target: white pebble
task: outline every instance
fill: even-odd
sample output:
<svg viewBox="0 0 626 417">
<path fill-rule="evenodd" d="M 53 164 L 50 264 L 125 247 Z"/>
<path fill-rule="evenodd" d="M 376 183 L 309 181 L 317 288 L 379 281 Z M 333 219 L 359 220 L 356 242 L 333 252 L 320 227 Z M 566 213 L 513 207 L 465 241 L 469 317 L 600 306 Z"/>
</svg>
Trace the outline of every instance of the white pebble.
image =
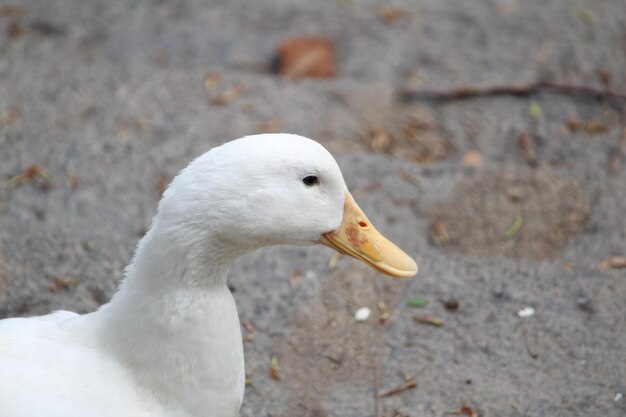
<svg viewBox="0 0 626 417">
<path fill-rule="evenodd" d="M 355 319 L 358 321 L 367 321 L 371 314 L 371 309 L 367 307 L 363 307 L 359 309 L 358 309 L 355 314 Z"/>
<path fill-rule="evenodd" d="M 623 396 L 623 394 L 619 392 L 617 393 L 616 393 L 614 398 L 614 402 L 618 402 L 622 400 Z"/>
<path fill-rule="evenodd" d="M 530 317 L 535 314 L 535 309 L 531 307 L 526 307 L 518 311 L 518 316 L 522 318 Z"/>
</svg>

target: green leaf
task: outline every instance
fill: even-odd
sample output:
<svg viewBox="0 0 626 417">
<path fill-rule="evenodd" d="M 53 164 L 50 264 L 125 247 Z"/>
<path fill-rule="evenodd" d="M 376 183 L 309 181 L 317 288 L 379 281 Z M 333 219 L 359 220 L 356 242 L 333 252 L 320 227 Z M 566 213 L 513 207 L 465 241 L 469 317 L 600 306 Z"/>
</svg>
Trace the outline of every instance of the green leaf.
<svg viewBox="0 0 626 417">
<path fill-rule="evenodd" d="M 421 308 L 427 306 L 429 303 L 428 299 L 424 298 L 412 298 L 408 300 L 407 301 L 407 306 L 413 308 Z"/>
<path fill-rule="evenodd" d="M 541 118 L 542 114 L 542 110 L 538 103 L 533 101 L 530 106 L 529 112 L 531 116 L 532 117 L 537 120 Z"/>
<path fill-rule="evenodd" d="M 576 12 L 580 19 L 584 21 L 589 24 L 593 24 L 595 23 L 597 19 L 597 15 L 593 12 L 587 9 L 581 7 L 577 7 Z"/>
<path fill-rule="evenodd" d="M 513 238 L 518 233 L 522 226 L 523 225 L 523 221 L 522 217 L 518 216 L 517 216 L 513 224 L 505 233 L 503 237 L 505 240 L 509 240 Z"/>
</svg>

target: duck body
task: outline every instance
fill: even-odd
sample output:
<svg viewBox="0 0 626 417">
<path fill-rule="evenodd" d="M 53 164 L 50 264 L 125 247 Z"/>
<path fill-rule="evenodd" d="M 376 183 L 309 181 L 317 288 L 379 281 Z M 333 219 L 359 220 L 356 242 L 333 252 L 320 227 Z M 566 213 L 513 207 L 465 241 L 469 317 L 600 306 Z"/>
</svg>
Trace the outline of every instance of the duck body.
<svg viewBox="0 0 626 417">
<path fill-rule="evenodd" d="M 409 276 L 416 272 L 415 262 L 368 227 L 359 235 L 353 223 L 348 233 L 341 233 L 352 206 L 361 225 L 367 220 L 350 197 L 336 162 L 322 146 L 311 140 L 296 135 L 276 134 L 242 138 L 213 149 L 190 163 L 171 183 L 160 202 L 150 229 L 140 242 L 119 289 L 110 301 L 95 312 L 83 315 L 61 311 L 44 316 L 0 320 L 0 417 L 144 417 L 236 417 L 242 401 L 245 383 L 245 373 L 241 332 L 235 302 L 227 286 L 227 273 L 235 258 L 260 247 L 279 244 L 309 245 L 323 243 L 366 262 L 381 271 L 398 276 Z"/>
<path fill-rule="evenodd" d="M 71 416 L 100 417 L 117 415 L 148 416 L 157 410 L 149 403 L 128 382 L 127 373 L 115 360 L 93 347 L 92 338 L 95 334 L 70 329 L 81 321 L 82 317 L 68 312 L 57 312 L 49 315 L 24 319 L 7 319 L 0 322 L 0 335 L 11 334 L 11 341 L 3 340 L 0 347 L 2 375 L 0 385 L 0 417 L 44 416 L 51 417 Z M 72 347 L 68 348 L 68 340 L 72 341 Z M 156 416 L 166 415 L 157 411 Z"/>
<path fill-rule="evenodd" d="M 211 350 L 189 349 L 190 356 L 176 362 L 176 376 L 166 372 L 163 363 L 153 363 L 154 356 L 141 362 L 164 373 L 156 376 L 151 384 L 140 385 L 127 367 L 114 357 L 101 351 L 92 341 L 97 335 L 84 328 L 85 324 L 93 325 L 92 317 L 54 317 L 56 313 L 32 320 L 26 325 L 19 319 L 10 319 L 0 325 L 0 333 L 20 331 L 19 339 L 0 349 L 6 358 L 13 358 L 9 367 L 3 364 L 2 383 L 0 387 L 0 416 L 7 417 L 37 416 L 58 417 L 76 416 L 93 417 L 126 416 L 236 416 L 243 397 L 244 380 L 243 354 L 240 344 L 241 339 L 231 338 L 229 347 L 225 338 L 221 347 L 209 342 L 214 335 L 207 331 L 193 338 L 199 341 L 198 347 L 225 348 L 232 353 L 226 357 Z M 198 366 L 196 370 L 190 371 L 182 378 L 181 366 Z M 171 389 L 162 387 L 164 383 L 172 384 Z M 233 303 L 227 303 L 228 309 L 232 311 Z M 72 340 L 72 348 L 68 349 L 68 340 Z M 151 371 L 139 375 L 146 378 Z M 176 361 L 170 358 L 171 366 Z M 229 372 L 222 371 L 227 367 Z"/>
<path fill-rule="evenodd" d="M 40 317 L 0 320 L 0 417 L 54 417 L 173 416 L 177 417 L 206 416 L 227 417 L 236 416 L 243 397 L 245 378 L 242 340 L 236 306 L 224 278 L 222 282 L 208 288 L 179 288 L 148 296 L 145 290 L 140 297 L 134 297 L 130 288 L 123 286 L 110 303 L 93 313 L 82 315 L 63 311 Z M 150 233 L 142 243 L 147 250 L 152 243 Z M 138 256 L 148 256 L 153 252 L 145 250 Z"/>
</svg>

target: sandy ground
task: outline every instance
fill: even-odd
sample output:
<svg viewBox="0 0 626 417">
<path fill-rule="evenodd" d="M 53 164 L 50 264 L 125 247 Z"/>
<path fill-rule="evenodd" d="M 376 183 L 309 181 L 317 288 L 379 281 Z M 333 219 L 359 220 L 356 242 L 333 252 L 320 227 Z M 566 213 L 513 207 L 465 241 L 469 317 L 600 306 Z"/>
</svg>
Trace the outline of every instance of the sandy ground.
<svg viewBox="0 0 626 417">
<path fill-rule="evenodd" d="M 467 406 L 482 416 L 626 416 L 626 275 L 626 269 L 601 269 L 597 265 L 610 256 L 626 256 L 626 157 L 613 173 L 608 170 L 622 134 L 624 101 L 543 93 L 522 97 L 504 96 L 437 102 L 401 103 L 393 94 L 398 88 L 447 89 L 464 84 L 488 85 L 546 80 L 626 93 L 626 11 L 622 0 L 579 1 L 435 0 L 392 2 L 406 12 L 393 22 L 381 18 L 378 7 L 386 3 L 369 1 L 181 1 L 161 2 L 74 0 L 48 2 L 24 0 L 0 5 L 0 316 L 31 315 L 58 309 L 91 312 L 112 295 L 134 248 L 155 213 L 159 187 L 195 156 L 233 137 L 273 129 L 302 134 L 319 140 L 335 153 L 351 190 L 377 227 L 416 257 L 421 269 L 417 279 L 401 282 L 385 278 L 350 259 L 341 258 L 333 268 L 330 251 L 324 248 L 272 248 L 246 256 L 233 268 L 231 282 L 242 317 L 256 326 L 254 334 L 244 329 L 247 367 L 252 385 L 247 388 L 241 416 L 375 416 L 374 369 L 379 369 L 381 394 L 414 377 L 417 387 L 380 400 L 385 416 L 440 416 Z M 285 80 L 268 71 L 276 42 L 293 35 L 328 36 L 336 46 L 338 76 L 325 80 Z M 16 185 L 14 177 L 33 164 L 44 166 L 50 177 Z M 222 106 L 210 103 L 212 98 L 239 84 L 246 86 L 246 93 Z M 356 323 L 354 311 L 366 305 L 374 311 L 368 322 Z M 220 84 L 208 92 L 202 82 L 210 71 L 220 74 Z M 440 318 L 444 326 L 432 326 L 411 320 L 414 315 Z M 407 299 L 425 297 L 430 303 L 421 309 L 407 307 Z M 391 315 L 384 326 L 379 324 L 381 300 Z M 527 306 L 536 309 L 531 317 L 519 317 L 518 312 Z M 458 301 L 458 310 L 443 305 L 452 299 Z M 272 357 L 278 369 L 269 377 Z"/>
</svg>

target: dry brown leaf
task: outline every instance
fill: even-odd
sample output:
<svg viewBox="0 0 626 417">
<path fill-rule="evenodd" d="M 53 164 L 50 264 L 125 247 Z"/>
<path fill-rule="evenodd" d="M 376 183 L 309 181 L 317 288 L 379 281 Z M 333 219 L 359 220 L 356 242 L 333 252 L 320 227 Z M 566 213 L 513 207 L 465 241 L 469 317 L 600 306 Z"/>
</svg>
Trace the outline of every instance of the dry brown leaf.
<svg viewBox="0 0 626 417">
<path fill-rule="evenodd" d="M 285 77 L 333 77 L 335 74 L 335 62 L 334 45 L 329 39 L 322 37 L 299 37 L 283 40 L 277 47 L 278 74 Z"/>
<path fill-rule="evenodd" d="M 479 152 L 475 150 L 470 150 L 463 155 L 462 162 L 464 166 L 469 167 L 476 167 L 482 165 L 484 161 L 484 159 L 483 155 Z"/>
<path fill-rule="evenodd" d="M 387 132 L 381 129 L 373 129 L 370 134 L 371 136 L 370 143 L 371 149 L 375 152 L 384 152 L 388 151 L 391 147 L 393 141 L 391 135 Z"/>
<path fill-rule="evenodd" d="M 574 118 L 569 118 L 565 121 L 565 125 L 568 129 L 572 133 L 577 131 L 581 129 L 584 129 L 586 133 L 591 135 L 604 133 L 609 130 L 609 126 L 605 123 L 599 120 L 595 119 L 591 119 L 587 121 L 583 122 L 578 119 Z"/>
<path fill-rule="evenodd" d="M 10 178 L 7 183 L 8 188 L 13 188 L 29 182 L 34 183 L 37 187 L 42 189 L 46 189 L 50 187 L 49 174 L 47 170 L 43 166 L 36 164 L 34 164 L 27 167 L 19 174 Z"/>
<path fill-rule="evenodd" d="M 532 136 L 526 133 L 522 133 L 519 138 L 518 143 L 523 156 L 530 165 L 535 166 L 538 161 L 537 154 L 535 148 L 534 142 Z"/>
<path fill-rule="evenodd" d="M 592 119 L 587 121 L 585 125 L 585 129 L 586 133 L 593 135 L 594 134 L 599 134 L 607 132 L 609 130 L 608 126 L 604 123 L 600 121 L 595 119 Z"/>
<path fill-rule="evenodd" d="M 72 277 L 57 276 L 59 277 L 52 277 L 51 282 L 50 289 L 53 293 L 57 293 L 62 290 L 66 290 L 70 288 L 79 284 L 80 283 L 80 279 Z"/>
<path fill-rule="evenodd" d="M 12 109 L 7 112 L 3 114 L 0 115 L 0 127 L 2 127 L 12 123 L 17 120 L 21 117 L 21 113 L 19 109 Z"/>
<path fill-rule="evenodd" d="M 248 333 L 252 333 L 256 332 L 257 329 L 256 328 L 250 319 L 243 319 L 241 322 L 243 326 L 246 330 Z"/>
<path fill-rule="evenodd" d="M 6 30 L 6 33 L 9 38 L 15 38 L 23 36 L 28 34 L 31 31 L 29 29 L 21 25 L 20 23 L 16 22 L 11 22 L 8 26 Z"/>
<path fill-rule="evenodd" d="M 166 189 L 170 181 L 170 180 L 169 176 L 165 175 L 160 175 L 157 181 L 156 190 L 159 197 L 162 196 Z"/>
<path fill-rule="evenodd" d="M 210 72 L 205 75 L 205 76 L 203 84 L 205 89 L 207 92 L 211 92 L 213 90 L 219 85 L 221 77 L 219 73 L 215 72 Z"/>
<path fill-rule="evenodd" d="M 410 13 L 405 9 L 400 7 L 396 7 L 387 5 L 381 5 L 377 7 L 377 14 L 384 22 L 389 24 L 393 24 L 402 19 L 410 16 Z"/>
<path fill-rule="evenodd" d="M 439 245 L 443 245 L 447 244 L 450 240 L 446 227 L 444 220 L 440 220 L 436 221 L 431 228 L 431 235 L 435 243 Z"/>
<path fill-rule="evenodd" d="M 458 311 L 460 304 L 458 300 L 454 298 L 449 298 L 451 299 L 448 299 L 443 302 L 445 309 L 449 311 L 454 312 Z"/>
<path fill-rule="evenodd" d="M 570 132 L 574 132 L 578 131 L 581 127 L 582 124 L 581 121 L 575 118 L 569 118 L 565 121 L 565 125 L 569 130 Z"/>
<path fill-rule="evenodd" d="M 297 269 L 292 274 L 289 279 L 290 287 L 293 288 L 298 285 L 301 275 L 301 270 Z"/>
<path fill-rule="evenodd" d="M 221 94 L 212 98 L 211 103 L 215 105 L 224 105 L 229 103 L 243 95 L 246 92 L 247 88 L 244 84 L 237 84 L 232 87 L 228 89 Z"/>
<path fill-rule="evenodd" d="M 280 380 L 281 378 L 280 379 L 278 360 L 276 357 L 272 357 L 270 366 L 269 371 L 269 377 L 273 380 Z"/>
</svg>

